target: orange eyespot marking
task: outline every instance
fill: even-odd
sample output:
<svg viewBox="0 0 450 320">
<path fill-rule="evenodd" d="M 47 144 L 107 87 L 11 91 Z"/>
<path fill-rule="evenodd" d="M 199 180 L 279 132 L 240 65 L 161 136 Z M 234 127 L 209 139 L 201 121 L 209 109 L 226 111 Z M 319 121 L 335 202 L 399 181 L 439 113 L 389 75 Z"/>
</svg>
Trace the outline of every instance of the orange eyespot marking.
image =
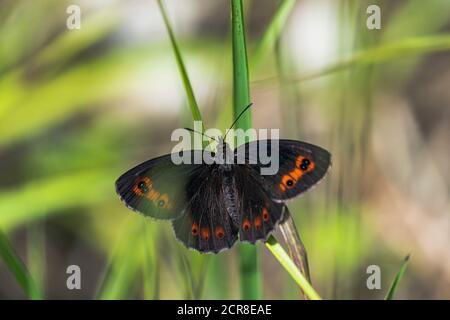
<svg viewBox="0 0 450 320">
<path fill-rule="evenodd" d="M 142 178 L 138 178 L 136 181 L 134 186 L 133 187 L 133 191 L 136 195 L 141 196 L 142 196 L 148 193 L 151 188 L 152 184 L 150 179 L 148 177 L 144 177 Z"/>
<path fill-rule="evenodd" d="M 202 228 L 201 231 L 201 236 L 204 240 L 208 240 L 210 236 L 210 232 L 209 228 L 205 227 L 206 228 Z"/>
<path fill-rule="evenodd" d="M 158 197 L 158 198 L 154 200 L 155 203 L 158 207 L 166 209 L 170 209 L 172 206 L 169 200 L 169 198 L 167 194 L 163 194 Z"/>
<path fill-rule="evenodd" d="M 268 221 L 269 219 L 269 214 L 267 208 L 264 207 L 262 211 L 262 216 L 264 221 Z"/>
<path fill-rule="evenodd" d="M 193 236 L 197 236 L 199 233 L 199 228 L 198 224 L 194 222 L 192 225 L 191 230 L 191 232 Z"/>
<path fill-rule="evenodd" d="M 242 225 L 243 230 L 247 231 L 250 230 L 251 226 L 251 224 L 249 220 L 250 219 L 245 218 Z"/>
<path fill-rule="evenodd" d="M 256 216 L 258 217 L 255 217 L 254 221 L 254 225 L 256 229 L 260 229 L 262 226 L 262 220 L 261 216 Z"/>
<path fill-rule="evenodd" d="M 308 157 L 298 156 L 296 160 L 296 167 L 298 168 L 304 172 L 309 172 L 315 169 L 315 163 L 310 159 Z"/>
<path fill-rule="evenodd" d="M 315 166 L 314 162 L 308 158 L 303 156 L 297 156 L 295 163 L 295 168 L 287 173 L 288 174 L 283 175 L 281 181 L 279 185 L 280 190 L 284 192 L 288 189 L 293 189 L 296 184 L 301 177 L 306 173 L 314 170 Z"/>
<path fill-rule="evenodd" d="M 223 238 L 225 234 L 224 230 L 222 226 L 217 226 L 215 229 L 215 235 L 218 239 L 222 239 Z"/>
<path fill-rule="evenodd" d="M 294 169 L 293 171 L 289 172 L 289 174 L 293 179 L 296 183 L 298 179 L 300 179 L 303 174 L 303 172 L 299 169 Z"/>
<path fill-rule="evenodd" d="M 150 189 L 150 190 L 147 194 L 147 198 L 152 201 L 154 201 L 159 198 L 160 194 L 160 193 L 152 189 Z"/>
<path fill-rule="evenodd" d="M 299 168 L 303 159 L 304 159 L 306 158 L 302 156 L 298 156 L 296 159 L 296 167 Z"/>
<path fill-rule="evenodd" d="M 285 191 L 287 189 L 292 189 L 295 185 L 297 181 L 297 179 L 296 177 L 291 175 L 292 174 L 285 174 L 287 175 L 283 175 L 282 178 L 280 185 L 280 189 L 283 191 Z"/>
</svg>

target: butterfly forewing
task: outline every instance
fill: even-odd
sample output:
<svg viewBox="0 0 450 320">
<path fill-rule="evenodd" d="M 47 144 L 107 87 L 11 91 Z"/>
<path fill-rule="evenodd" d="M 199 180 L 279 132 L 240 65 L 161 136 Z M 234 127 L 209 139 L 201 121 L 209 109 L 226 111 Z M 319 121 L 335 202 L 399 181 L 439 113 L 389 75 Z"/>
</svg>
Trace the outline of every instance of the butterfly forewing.
<svg viewBox="0 0 450 320">
<path fill-rule="evenodd" d="M 269 194 L 271 199 L 278 201 L 284 201 L 295 197 L 306 191 L 319 182 L 327 172 L 331 165 L 331 154 L 323 148 L 308 143 L 292 140 L 257 140 L 240 146 L 236 151 L 236 155 L 244 156 L 247 163 L 249 163 L 252 170 L 260 174 L 262 167 L 269 166 L 260 161 L 260 148 L 264 144 L 263 150 L 267 150 L 270 157 L 278 156 L 279 162 L 279 166 L 278 170 L 275 174 L 267 175 L 261 175 L 262 183 L 265 189 Z M 273 143 L 278 143 L 278 153 L 271 154 L 272 146 Z"/>
<path fill-rule="evenodd" d="M 153 159 L 143 163 L 130 170 L 118 178 L 116 182 L 116 191 L 128 207 L 147 216 L 153 217 L 159 219 L 174 219 L 182 215 L 188 201 L 186 194 L 186 189 L 191 177 L 198 171 L 202 170 L 202 165 L 188 164 L 183 164 L 175 165 L 172 161 L 170 154 Z M 191 151 L 192 154 L 202 151 Z"/>
</svg>

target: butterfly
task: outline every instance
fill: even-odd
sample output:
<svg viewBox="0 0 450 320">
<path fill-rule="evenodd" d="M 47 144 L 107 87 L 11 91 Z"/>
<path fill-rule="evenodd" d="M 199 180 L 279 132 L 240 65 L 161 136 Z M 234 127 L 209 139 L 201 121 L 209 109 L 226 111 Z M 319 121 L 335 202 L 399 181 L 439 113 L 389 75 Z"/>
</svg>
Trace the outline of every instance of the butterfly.
<svg viewBox="0 0 450 320">
<path fill-rule="evenodd" d="M 324 177 L 331 165 L 331 154 L 326 150 L 313 144 L 292 140 L 256 140 L 241 145 L 233 151 L 223 139 L 219 139 L 216 153 L 205 150 L 195 150 L 181 151 L 179 156 L 201 159 L 219 159 L 218 163 L 190 163 L 174 164 L 172 154 L 163 155 L 145 162 L 131 169 L 119 177 L 116 182 L 116 191 L 127 207 L 146 216 L 171 221 L 176 237 L 187 247 L 206 253 L 217 253 L 232 247 L 237 240 L 254 244 L 258 241 L 266 241 L 277 225 L 286 218 L 285 202 L 298 196 L 317 184 Z M 262 163 L 259 154 L 254 152 L 264 145 L 269 151 L 273 143 L 278 143 L 279 168 L 276 174 L 262 175 L 260 169 L 267 165 Z M 234 160 L 239 156 L 243 157 L 245 164 Z"/>
</svg>

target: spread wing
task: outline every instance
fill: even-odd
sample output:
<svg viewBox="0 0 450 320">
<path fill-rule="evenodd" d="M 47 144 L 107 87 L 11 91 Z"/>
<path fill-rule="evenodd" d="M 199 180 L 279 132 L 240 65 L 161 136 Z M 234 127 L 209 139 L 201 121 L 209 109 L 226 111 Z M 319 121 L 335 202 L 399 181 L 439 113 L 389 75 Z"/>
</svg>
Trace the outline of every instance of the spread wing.
<svg viewBox="0 0 450 320">
<path fill-rule="evenodd" d="M 326 150 L 315 145 L 299 141 L 291 140 L 257 140 L 242 145 L 235 150 L 236 159 L 247 162 L 254 172 L 261 177 L 262 184 L 273 200 L 281 202 L 295 197 L 305 192 L 322 180 L 329 169 L 331 165 L 331 154 Z M 266 175 L 261 175 L 261 169 L 270 167 L 266 159 L 278 160 L 278 170 L 272 174 Z M 278 153 L 276 146 L 278 143 Z"/>
<path fill-rule="evenodd" d="M 175 164 L 172 160 L 172 155 L 168 154 L 145 162 L 131 169 L 119 177 L 116 182 L 116 192 L 129 208 L 144 215 L 159 219 L 165 219 L 172 220 L 181 216 L 188 203 L 189 199 L 186 193 L 186 188 L 191 179 L 206 169 L 204 164 Z M 188 156 L 192 158 L 202 156 L 205 151 L 197 150 L 183 152 L 183 156 Z"/>
</svg>

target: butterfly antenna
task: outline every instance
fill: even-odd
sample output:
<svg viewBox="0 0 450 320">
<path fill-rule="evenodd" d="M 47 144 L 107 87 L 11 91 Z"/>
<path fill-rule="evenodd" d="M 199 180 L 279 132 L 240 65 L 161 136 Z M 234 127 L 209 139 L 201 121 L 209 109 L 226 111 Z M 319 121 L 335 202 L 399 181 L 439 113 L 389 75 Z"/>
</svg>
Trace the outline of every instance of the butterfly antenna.
<svg viewBox="0 0 450 320">
<path fill-rule="evenodd" d="M 220 142 L 215 138 L 210 136 L 205 134 L 205 133 L 198 131 L 195 130 L 190 128 L 184 128 L 185 130 L 195 133 L 199 134 L 208 138 L 217 142 Z"/>
<path fill-rule="evenodd" d="M 253 104 L 254 103 L 251 103 L 245 107 L 236 118 L 230 127 L 226 132 L 224 137 L 224 141 L 228 133 L 235 125 L 240 118 Z"/>
</svg>

